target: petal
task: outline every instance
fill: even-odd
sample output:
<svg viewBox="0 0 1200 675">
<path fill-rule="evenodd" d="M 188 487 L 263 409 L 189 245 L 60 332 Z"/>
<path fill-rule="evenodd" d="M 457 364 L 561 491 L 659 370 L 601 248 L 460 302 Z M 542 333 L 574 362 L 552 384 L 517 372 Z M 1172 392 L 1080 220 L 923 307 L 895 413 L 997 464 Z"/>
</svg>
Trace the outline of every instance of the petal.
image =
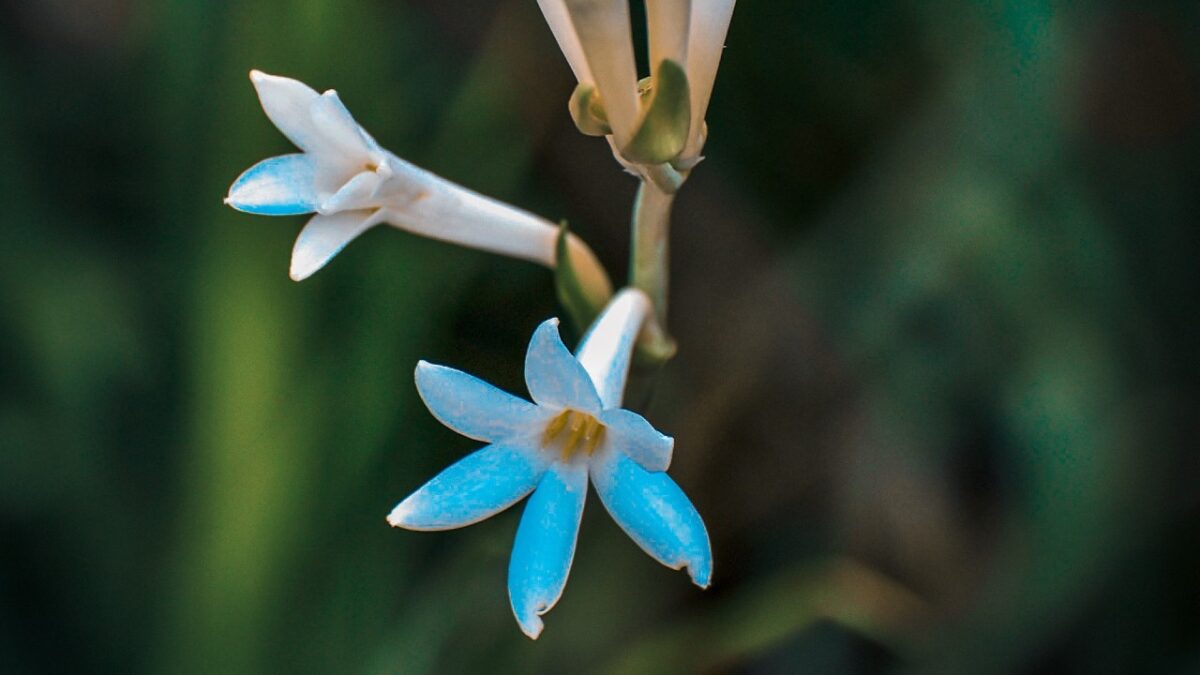
<svg viewBox="0 0 1200 675">
<path fill-rule="evenodd" d="M 430 411 L 442 424 L 464 436 L 485 442 L 502 442 L 535 438 L 541 430 L 548 413 L 542 412 L 538 406 L 510 394 L 462 371 L 422 361 L 416 366 L 415 379 L 419 394 Z"/>
<path fill-rule="evenodd" d="M 651 310 L 651 301 L 643 291 L 627 288 L 618 293 L 608 304 L 580 342 L 577 352 L 577 358 L 593 382 L 605 408 L 620 408 L 634 345 L 638 335 Z"/>
<path fill-rule="evenodd" d="M 318 214 L 308 221 L 296 240 L 293 250 L 290 271 L 291 278 L 296 281 L 300 281 L 310 276 L 321 268 L 349 242 L 376 223 L 376 212 L 360 211 L 345 211 L 327 215 Z"/>
<path fill-rule="evenodd" d="M 623 409 L 611 409 L 603 412 L 600 417 L 600 421 L 607 429 L 606 436 L 609 447 L 628 456 L 648 471 L 655 472 L 665 471 L 669 466 L 671 460 L 674 442 L 673 438 L 659 433 L 642 415 Z"/>
<path fill-rule="evenodd" d="M 319 94 L 311 88 L 295 79 L 270 75 L 257 70 L 252 70 L 249 77 L 256 89 L 264 111 L 273 124 L 290 140 L 298 147 L 307 151 L 314 149 L 314 144 L 319 145 L 319 133 L 312 120 L 311 113 L 312 104 L 319 98 Z"/>
<path fill-rule="evenodd" d="M 632 40 L 628 0 L 565 0 L 567 10 L 601 98 L 605 112 L 619 147 L 625 147 L 633 132 L 639 112 L 639 103 L 637 91 L 637 77 Z"/>
<path fill-rule="evenodd" d="M 651 72 L 655 71 L 662 60 L 669 59 L 683 65 L 686 59 L 689 19 L 692 4 L 691 0 L 645 0 Z M 711 0 L 702 0 L 701 5 Z"/>
<path fill-rule="evenodd" d="M 301 149 L 312 155 L 319 174 L 333 174 L 338 178 L 332 183 L 340 184 L 359 171 L 372 159 L 369 149 L 376 146 L 367 142 L 365 134 L 359 132 L 358 126 L 337 97 L 336 92 L 331 91 L 322 96 L 306 85 L 294 79 L 269 75 L 256 70 L 251 72 L 251 79 L 257 91 L 265 113 L 286 137 Z M 328 184 L 331 180 L 326 176 L 318 175 L 318 182 Z"/>
<path fill-rule="evenodd" d="M 361 132 L 359 125 L 342 102 L 335 90 L 328 90 L 311 102 L 311 117 L 315 128 L 319 130 L 323 138 L 342 155 L 361 158 L 370 154 L 372 150 L 378 150 L 377 146 L 373 147 L 374 143 L 368 144 L 368 136 Z"/>
<path fill-rule="evenodd" d="M 587 489 L 587 469 L 584 463 L 567 464 L 555 463 L 544 474 L 526 507 L 518 528 L 510 561 L 508 587 L 513 612 L 523 632 L 535 640 L 542 631 L 543 623 L 539 617 L 551 609 L 562 595 L 572 562 Z"/>
<path fill-rule="evenodd" d="M 577 35 L 568 15 L 564 0 L 538 0 L 539 5 L 550 28 L 578 82 L 594 82 L 585 58 Z"/>
<path fill-rule="evenodd" d="M 620 527 L 647 553 L 666 566 L 676 570 L 686 566 L 694 583 L 701 587 L 707 587 L 711 581 L 712 563 L 710 543 L 703 521 L 679 486 L 665 472 L 648 472 L 623 453 L 609 450 L 593 468 L 591 476 L 602 503 Z"/>
<path fill-rule="evenodd" d="M 386 519 L 392 526 L 415 530 L 441 530 L 459 528 L 481 521 L 511 506 L 532 491 L 545 471 L 546 464 L 531 450 L 495 445 L 490 445 L 467 456 L 444 470 L 397 505 Z"/>
<path fill-rule="evenodd" d="M 702 147 L 704 122 L 735 3 L 735 0 L 707 0 L 692 3 L 688 41 L 688 55 L 686 67 L 691 97 L 691 126 L 688 145 L 683 154 L 690 156 L 697 155 Z"/>
<path fill-rule="evenodd" d="M 238 177 L 230 188 L 225 203 L 238 210 L 259 215 L 292 215 L 310 213 L 316 210 L 317 197 L 314 186 L 314 168 L 310 158 L 303 154 L 290 154 L 270 158 L 257 163 Z"/>
<path fill-rule="evenodd" d="M 376 194 L 382 181 L 378 173 L 371 171 L 364 171 L 356 175 L 343 185 L 332 195 L 324 199 L 318 206 L 319 213 L 330 214 L 340 211 L 369 208 L 373 208 L 379 206 Z"/>
<path fill-rule="evenodd" d="M 591 380 L 583 367 L 562 343 L 558 328 L 558 319 L 549 319 L 541 324 L 534 333 L 527 352 L 525 364 L 525 377 L 527 386 L 534 401 L 539 404 L 557 408 L 572 408 L 591 413 L 599 413 L 601 404 Z"/>
</svg>

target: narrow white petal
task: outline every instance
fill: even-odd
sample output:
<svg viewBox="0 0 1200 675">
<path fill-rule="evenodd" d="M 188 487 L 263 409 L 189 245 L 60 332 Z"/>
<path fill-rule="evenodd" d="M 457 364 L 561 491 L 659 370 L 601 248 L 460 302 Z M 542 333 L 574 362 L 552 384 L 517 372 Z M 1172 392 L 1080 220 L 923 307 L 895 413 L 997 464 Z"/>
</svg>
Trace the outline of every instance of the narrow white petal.
<svg viewBox="0 0 1200 675">
<path fill-rule="evenodd" d="M 352 178 L 338 189 L 336 193 L 325 198 L 319 205 L 317 210 L 321 213 L 328 214 L 348 210 L 375 208 L 380 205 L 376 194 L 382 183 L 381 177 L 375 171 L 363 171 Z"/>
<path fill-rule="evenodd" d="M 310 276 L 320 269 L 352 240 L 377 222 L 376 213 L 369 211 L 345 211 L 328 215 L 318 214 L 308 221 L 296 240 L 293 250 L 290 271 L 291 278 L 296 281 L 300 281 Z"/>
<path fill-rule="evenodd" d="M 595 82 L 618 147 L 625 147 L 633 134 L 640 108 L 637 93 L 637 74 L 633 51 L 628 0 L 565 0 L 566 7 Z"/>
<path fill-rule="evenodd" d="M 253 69 L 250 73 L 250 78 L 257 91 L 264 112 L 276 127 L 301 150 L 309 151 L 320 144 L 320 133 L 314 124 L 311 115 L 312 103 L 319 99 L 319 94 L 308 86 L 294 79 L 270 75 Z"/>
<path fill-rule="evenodd" d="M 691 15 L 688 45 L 687 71 L 691 98 L 691 125 L 688 144 L 684 152 L 684 156 L 697 156 L 703 145 L 703 125 L 735 3 L 735 0 L 705 0 L 693 4 Z"/>
<path fill-rule="evenodd" d="M 508 587 L 512 610 L 523 632 L 535 640 L 544 628 L 540 617 L 551 609 L 562 596 L 572 563 L 587 490 L 587 469 L 584 463 L 567 464 L 557 463 L 546 471 L 529 501 L 519 524 L 510 560 Z"/>
<path fill-rule="evenodd" d="M 605 409 L 621 407 L 626 380 L 634 345 L 637 337 L 652 308 L 648 296 L 640 290 L 627 288 L 616 295 L 592 325 L 577 349 L 577 358 L 592 380 Z"/>
<path fill-rule="evenodd" d="M 653 73 L 662 60 L 669 59 L 683 66 L 686 62 L 689 32 L 689 20 L 692 4 L 692 0 L 645 0 L 648 31 L 650 66 Z M 709 0 L 700 0 L 701 6 Z"/>
<path fill-rule="evenodd" d="M 578 82 L 593 82 L 593 78 L 574 28 L 569 17 L 564 0 L 538 0 L 539 5 L 548 24 L 557 42 Z"/>
<path fill-rule="evenodd" d="M 369 136 L 360 131 L 360 127 L 338 96 L 335 90 L 329 90 L 312 101 L 310 113 L 314 124 L 330 147 L 330 150 L 346 160 L 361 163 L 369 159 L 370 154 L 373 149 L 368 143 Z"/>
</svg>

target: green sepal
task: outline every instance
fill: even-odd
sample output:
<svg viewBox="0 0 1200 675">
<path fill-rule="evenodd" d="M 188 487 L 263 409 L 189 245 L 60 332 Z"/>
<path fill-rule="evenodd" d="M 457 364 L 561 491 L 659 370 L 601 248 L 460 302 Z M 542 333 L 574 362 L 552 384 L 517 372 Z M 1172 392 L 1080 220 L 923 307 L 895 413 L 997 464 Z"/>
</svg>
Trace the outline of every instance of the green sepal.
<svg viewBox="0 0 1200 675">
<path fill-rule="evenodd" d="M 690 121 L 690 98 L 688 80 L 684 70 L 678 63 L 665 58 L 659 65 L 651 82 L 643 90 L 650 97 L 643 109 L 640 124 L 627 145 L 621 149 L 621 154 L 630 161 L 641 164 L 662 164 L 674 159 L 684 149 L 688 136 Z"/>
<path fill-rule="evenodd" d="M 578 276 L 571 259 L 568 243 L 569 227 L 564 219 L 560 224 L 556 242 L 556 265 L 554 270 L 556 294 L 559 302 L 565 310 L 575 330 L 581 336 L 598 316 L 603 309 L 607 299 L 593 297 Z"/>
<path fill-rule="evenodd" d="M 580 132 L 586 135 L 595 136 L 605 136 L 612 133 L 604 109 L 594 86 L 586 83 L 579 83 L 569 99 L 568 108 L 571 116 Z"/>
</svg>

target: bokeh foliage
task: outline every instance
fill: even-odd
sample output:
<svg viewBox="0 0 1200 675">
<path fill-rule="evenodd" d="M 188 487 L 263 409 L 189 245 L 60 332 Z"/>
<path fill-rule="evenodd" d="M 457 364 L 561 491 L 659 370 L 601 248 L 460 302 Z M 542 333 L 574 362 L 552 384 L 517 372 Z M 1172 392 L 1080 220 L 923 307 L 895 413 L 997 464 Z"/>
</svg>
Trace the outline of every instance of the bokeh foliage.
<svg viewBox="0 0 1200 675">
<path fill-rule="evenodd" d="M 532 327 L 556 311 L 549 272 L 379 228 L 362 237 L 312 279 L 296 285 L 285 274 L 298 219 L 250 218 L 220 204 L 238 171 L 289 146 L 261 113 L 245 75 L 251 66 L 337 89 L 360 121 L 391 150 L 456 181 L 555 219 L 564 218 L 622 275 L 633 180 L 620 174 L 602 142 L 578 136 L 565 110 L 573 82 L 532 2 L 81 0 L 0 5 L 0 500 L 0 672 L 391 673 L 1193 672 L 1200 667 L 1200 465 L 1196 453 L 1200 183 L 1200 8 L 1189 2 L 797 2 L 746 0 L 737 8 L 711 110 L 708 157 L 682 192 L 676 213 L 672 328 L 681 345 L 646 414 L 678 442 L 673 473 L 706 518 L 715 543 L 715 586 L 703 594 L 640 553 L 591 500 L 569 588 L 536 644 L 522 637 L 509 615 L 503 576 L 519 509 L 465 530 L 433 535 L 390 530 L 383 519 L 393 503 L 473 445 L 439 426 L 423 409 L 410 380 L 417 359 L 451 364 L 521 393 L 521 355 Z"/>
</svg>

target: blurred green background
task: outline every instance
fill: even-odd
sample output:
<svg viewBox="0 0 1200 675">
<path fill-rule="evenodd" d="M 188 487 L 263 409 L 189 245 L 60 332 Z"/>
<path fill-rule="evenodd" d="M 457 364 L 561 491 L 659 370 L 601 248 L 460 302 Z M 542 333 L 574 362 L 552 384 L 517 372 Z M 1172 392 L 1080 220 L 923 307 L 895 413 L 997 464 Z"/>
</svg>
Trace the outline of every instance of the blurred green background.
<svg viewBox="0 0 1200 675">
<path fill-rule="evenodd" d="M 681 345 L 645 413 L 677 441 L 673 474 L 708 522 L 716 559 L 714 587 L 702 593 L 640 552 L 591 499 L 569 586 L 536 644 L 520 634 L 507 606 L 504 574 L 520 508 L 465 530 L 434 534 L 391 530 L 383 520 L 392 505 L 474 444 L 441 427 L 421 406 L 410 375 L 418 358 L 454 365 L 522 394 L 521 357 L 531 330 L 556 310 L 548 271 L 377 227 L 303 284 L 287 279 L 289 249 L 303 219 L 250 217 L 221 206 L 228 185 L 246 166 L 290 148 L 261 112 L 246 74 L 253 67 L 337 90 L 360 121 L 391 151 L 460 183 L 572 225 L 622 277 L 634 180 L 620 173 L 604 142 L 578 135 L 565 112 L 573 81 L 533 1 L 261 0 L 11 0 L 0 4 L 0 673 L 1200 673 L 1200 458 L 1197 454 L 1200 258 L 1200 6 L 1196 2 L 743 0 L 736 10 L 709 118 L 708 157 L 682 192 L 675 215 L 672 328 Z"/>
</svg>

